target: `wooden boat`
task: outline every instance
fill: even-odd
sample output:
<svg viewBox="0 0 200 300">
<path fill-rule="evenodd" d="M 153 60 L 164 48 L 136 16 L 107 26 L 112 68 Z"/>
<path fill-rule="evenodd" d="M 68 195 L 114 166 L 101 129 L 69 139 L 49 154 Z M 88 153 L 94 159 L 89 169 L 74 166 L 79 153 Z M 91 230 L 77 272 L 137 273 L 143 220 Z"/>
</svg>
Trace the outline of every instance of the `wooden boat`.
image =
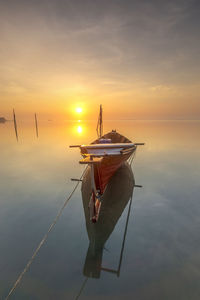
<svg viewBox="0 0 200 300">
<path fill-rule="evenodd" d="M 89 164 L 91 171 L 92 192 L 89 205 L 90 209 L 90 219 L 94 224 L 98 219 L 100 210 L 102 202 L 102 197 L 109 181 L 114 174 L 124 162 L 128 160 L 134 153 L 138 145 L 142 145 L 145 143 L 134 143 L 124 136 L 120 134 L 114 130 L 104 135 L 103 134 L 102 110 L 102 106 L 100 106 L 100 110 L 99 117 L 97 125 L 97 130 L 98 138 L 89 145 L 74 145 L 69 147 L 79 147 L 83 158 L 78 162 L 81 164 Z"/>
</svg>

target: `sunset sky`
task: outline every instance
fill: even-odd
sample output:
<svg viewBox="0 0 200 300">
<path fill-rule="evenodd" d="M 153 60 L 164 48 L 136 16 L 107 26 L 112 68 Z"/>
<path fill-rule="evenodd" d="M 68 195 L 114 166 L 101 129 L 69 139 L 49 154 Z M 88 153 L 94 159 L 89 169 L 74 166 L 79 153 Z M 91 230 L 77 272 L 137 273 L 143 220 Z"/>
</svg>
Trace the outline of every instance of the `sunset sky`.
<svg viewBox="0 0 200 300">
<path fill-rule="evenodd" d="M 82 107 L 82 118 L 95 119 L 99 104 L 103 104 L 105 117 L 109 119 L 123 118 L 144 119 L 200 119 L 200 1 L 188 0 L 174 1 L 114 0 L 27 0 L 10 0 L 4 1 L 0 0 L 0 116 L 10 117 L 13 107 L 22 117 L 26 118 L 35 111 L 44 118 L 67 119 L 71 118 L 76 107 Z"/>
</svg>

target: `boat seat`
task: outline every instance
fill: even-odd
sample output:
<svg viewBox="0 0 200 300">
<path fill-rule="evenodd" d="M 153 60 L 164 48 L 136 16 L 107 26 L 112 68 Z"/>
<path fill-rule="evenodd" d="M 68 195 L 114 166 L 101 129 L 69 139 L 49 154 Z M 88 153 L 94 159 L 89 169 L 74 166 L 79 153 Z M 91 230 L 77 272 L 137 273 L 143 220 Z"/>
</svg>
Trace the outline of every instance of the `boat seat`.
<svg viewBox="0 0 200 300">
<path fill-rule="evenodd" d="M 110 138 L 101 138 L 100 140 L 99 138 L 99 143 L 102 144 L 108 144 L 112 142 Z"/>
</svg>

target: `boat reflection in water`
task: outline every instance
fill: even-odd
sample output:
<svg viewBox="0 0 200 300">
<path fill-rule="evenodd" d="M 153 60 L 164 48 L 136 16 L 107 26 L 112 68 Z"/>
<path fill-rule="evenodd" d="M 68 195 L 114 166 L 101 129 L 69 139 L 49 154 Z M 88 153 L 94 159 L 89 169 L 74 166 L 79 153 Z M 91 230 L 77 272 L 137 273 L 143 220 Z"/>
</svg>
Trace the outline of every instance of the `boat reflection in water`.
<svg viewBox="0 0 200 300">
<path fill-rule="evenodd" d="M 103 196 L 101 209 L 98 222 L 94 224 L 90 221 L 90 213 L 88 208 L 92 190 L 91 181 L 90 168 L 88 168 L 82 182 L 82 198 L 85 216 L 87 232 L 89 239 L 89 245 L 83 271 L 84 276 L 94 278 L 99 278 L 102 270 L 117 274 L 119 277 L 126 234 L 132 199 L 133 190 L 135 185 L 134 176 L 131 167 L 128 163 L 124 163 L 113 176 L 108 185 Z M 104 245 L 109 238 L 113 231 L 128 202 L 129 202 L 129 206 L 122 244 L 118 268 L 115 270 L 107 269 L 102 267 L 102 261 Z"/>
</svg>

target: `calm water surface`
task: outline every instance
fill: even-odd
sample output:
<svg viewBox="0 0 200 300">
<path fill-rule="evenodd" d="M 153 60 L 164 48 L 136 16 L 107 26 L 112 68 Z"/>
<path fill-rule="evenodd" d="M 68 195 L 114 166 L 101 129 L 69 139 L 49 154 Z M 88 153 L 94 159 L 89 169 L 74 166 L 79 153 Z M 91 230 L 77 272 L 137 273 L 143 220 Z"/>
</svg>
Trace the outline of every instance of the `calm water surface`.
<svg viewBox="0 0 200 300">
<path fill-rule="evenodd" d="M 52 232 L 20 284 L 10 299 L 80 299 L 134 299 L 138 300 L 155 299 L 172 299 L 191 300 L 200 299 L 200 183 L 200 122 L 190 121 L 105 121 L 104 132 L 116 129 L 134 142 L 146 142 L 145 146 L 138 148 L 131 170 L 127 168 L 122 169 L 115 177 L 105 196 L 109 204 L 104 210 L 101 223 L 93 230 L 87 220 L 87 195 L 89 187 L 85 177 L 81 193 L 81 183 Z M 80 156 L 78 149 L 68 149 L 70 144 L 88 143 L 96 138 L 95 122 L 70 122 L 62 124 L 39 122 L 39 139 L 36 138 L 33 124 L 18 123 L 19 142 L 17 144 L 14 133 L 13 123 L 0 124 L 0 239 L 0 300 L 4 298 L 29 259 L 67 197 L 75 185 L 69 178 L 79 178 L 85 168 L 77 163 Z M 121 252 L 132 190 L 133 198 L 123 252 Z M 140 188 L 134 187 L 134 182 L 144 187 Z M 117 276 L 121 253 L 121 267 Z"/>
</svg>

